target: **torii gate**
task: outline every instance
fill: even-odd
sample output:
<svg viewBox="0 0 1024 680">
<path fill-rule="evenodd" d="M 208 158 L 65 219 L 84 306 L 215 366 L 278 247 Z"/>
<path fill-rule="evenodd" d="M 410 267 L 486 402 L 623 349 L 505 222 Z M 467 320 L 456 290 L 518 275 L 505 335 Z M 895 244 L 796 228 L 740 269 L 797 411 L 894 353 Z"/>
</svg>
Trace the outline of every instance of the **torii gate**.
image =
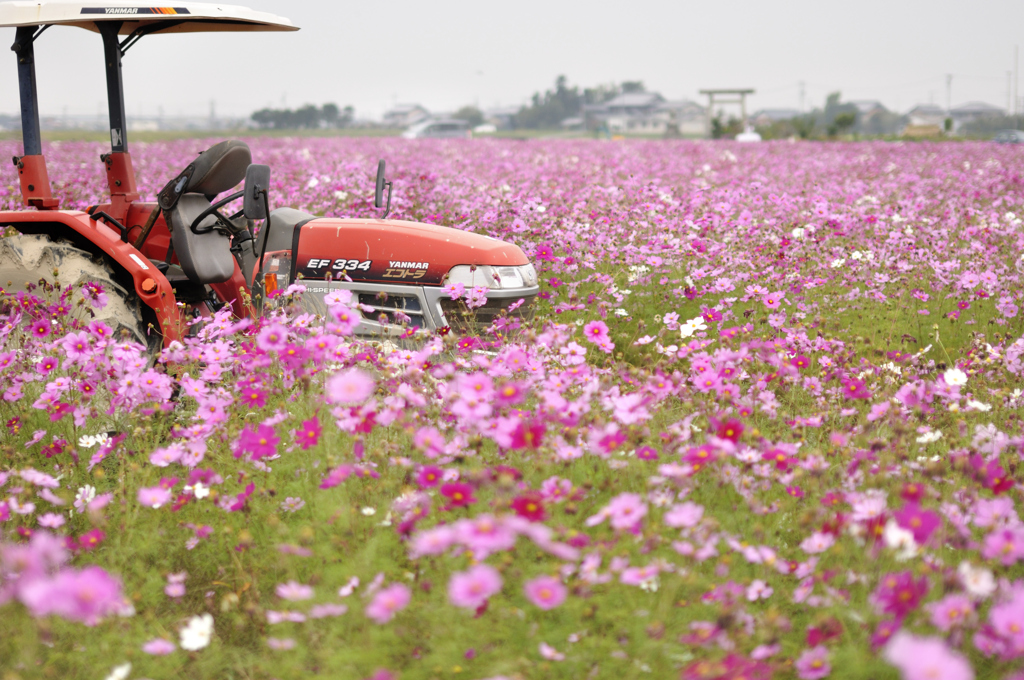
<svg viewBox="0 0 1024 680">
<path fill-rule="evenodd" d="M 708 96 L 707 125 L 707 132 L 708 138 L 711 138 L 713 110 L 716 99 L 716 96 L 727 95 L 736 95 L 739 99 L 719 99 L 718 102 L 723 104 L 730 103 L 737 103 L 741 105 L 742 124 L 744 129 L 746 129 L 747 123 L 747 118 L 745 101 L 746 95 L 755 93 L 755 89 L 707 89 L 705 90 L 699 90 L 700 94 Z"/>
</svg>

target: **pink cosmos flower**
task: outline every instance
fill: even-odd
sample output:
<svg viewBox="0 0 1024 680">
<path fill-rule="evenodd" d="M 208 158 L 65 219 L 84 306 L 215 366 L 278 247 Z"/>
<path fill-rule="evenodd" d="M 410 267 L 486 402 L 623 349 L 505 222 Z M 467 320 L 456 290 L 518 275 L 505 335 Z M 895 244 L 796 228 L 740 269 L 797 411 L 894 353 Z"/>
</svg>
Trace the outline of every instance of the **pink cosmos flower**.
<svg viewBox="0 0 1024 680">
<path fill-rule="evenodd" d="M 142 650 L 146 653 L 151 655 L 158 656 L 167 655 L 173 653 L 176 649 L 176 645 L 172 642 L 163 638 L 156 638 L 147 642 L 142 646 Z"/>
<path fill-rule="evenodd" d="M 73 621 L 79 621 L 93 627 L 103 618 L 122 610 L 125 604 L 120 582 L 98 566 L 89 566 L 79 571 L 72 569 L 63 569 L 52 579 L 41 579 L 33 580 L 20 589 L 19 597 L 35 618 L 54 614 Z"/>
<path fill-rule="evenodd" d="M 545 659 L 550 660 L 561 661 L 566 658 L 564 653 L 560 653 L 553 647 L 542 641 L 539 645 L 539 654 Z"/>
<path fill-rule="evenodd" d="M 342 405 L 355 405 L 363 402 L 372 395 L 376 387 L 374 380 L 368 374 L 357 368 L 351 368 L 331 376 L 326 382 L 326 394 L 329 402 Z"/>
<path fill-rule="evenodd" d="M 270 648 L 277 651 L 285 651 L 293 649 L 296 645 L 295 639 L 287 638 L 281 639 L 273 637 L 269 637 L 266 642 Z"/>
<path fill-rule="evenodd" d="M 501 590 L 503 581 L 498 571 L 489 565 L 479 564 L 465 571 L 453 574 L 450 580 L 448 589 L 449 599 L 453 605 L 474 610 L 478 609 L 486 603 L 489 598 Z"/>
<path fill-rule="evenodd" d="M 413 441 L 414 446 L 421 451 L 429 458 L 434 458 L 443 454 L 446 443 L 445 437 L 435 428 L 430 426 L 419 427 L 414 436 Z"/>
<path fill-rule="evenodd" d="M 293 580 L 291 580 L 285 583 L 278 584 L 275 589 L 275 593 L 283 599 L 293 601 L 306 600 L 312 598 L 314 593 L 313 589 L 310 585 L 301 584 Z"/>
<path fill-rule="evenodd" d="M 457 542 L 457 534 L 451 525 L 439 525 L 434 527 L 420 531 L 413 535 L 410 541 L 410 558 L 414 559 L 426 555 L 441 555 Z"/>
<path fill-rule="evenodd" d="M 567 595 L 567 589 L 558 578 L 547 576 L 541 576 L 526 582 L 524 586 L 524 592 L 528 600 L 536 606 L 546 611 L 557 607 L 563 603 Z"/>
<path fill-rule="evenodd" d="M 477 556 L 482 559 L 487 555 L 497 551 L 511 549 L 516 543 L 516 534 L 507 525 L 487 513 L 470 519 L 460 520 L 455 526 L 459 541 L 472 551 Z"/>
<path fill-rule="evenodd" d="M 1013 595 L 1006 601 L 992 607 L 989 614 L 989 622 L 992 632 L 1001 637 L 1007 648 L 1006 656 L 1013 656 L 1019 658 L 1024 656 L 1024 582 L 1016 581 Z"/>
<path fill-rule="evenodd" d="M 154 487 L 140 487 L 137 493 L 137 500 L 141 505 L 155 509 L 157 509 L 170 502 L 172 495 L 171 490 L 160 486 Z"/>
<path fill-rule="evenodd" d="M 703 517 L 704 507 L 689 501 L 687 501 L 681 504 L 675 505 L 665 514 L 663 520 L 667 526 L 674 528 L 691 528 L 697 525 Z"/>
<path fill-rule="evenodd" d="M 832 534 L 823 532 L 815 532 L 800 544 L 801 549 L 810 554 L 817 554 L 825 551 L 834 544 L 835 538 Z"/>
<path fill-rule="evenodd" d="M 38 524 L 43 527 L 56 529 L 63 525 L 65 521 L 64 517 L 57 513 L 46 513 L 38 517 Z"/>
<path fill-rule="evenodd" d="M 276 323 L 267 324 L 259 333 L 256 342 L 257 347 L 265 351 L 278 352 L 286 346 L 288 339 L 288 330 L 283 326 Z"/>
<path fill-rule="evenodd" d="M 316 605 L 310 608 L 309 619 L 317 619 L 340 616 L 346 613 L 348 609 L 347 605 L 327 603 L 329 604 Z"/>
<path fill-rule="evenodd" d="M 372 600 L 365 609 L 365 614 L 377 623 L 382 624 L 386 623 L 392 619 L 396 613 L 406 608 L 411 600 L 411 592 L 408 587 L 403 584 L 392 584 L 376 593 Z"/>
<path fill-rule="evenodd" d="M 917 637 L 902 630 L 892 635 L 883 652 L 884 658 L 902 672 L 904 680 L 973 680 L 974 673 L 968 661 L 960 654 L 950 649 L 942 639 Z"/>
<path fill-rule="evenodd" d="M 762 599 L 766 599 L 770 597 L 774 591 L 764 580 L 756 579 L 746 588 L 746 596 L 747 600 L 753 602 Z"/>
<path fill-rule="evenodd" d="M 806 649 L 796 661 L 795 666 L 798 676 L 802 680 L 819 680 L 828 676 L 831 672 L 831 667 L 829 663 L 829 654 L 827 649 L 820 645 L 811 649 Z"/>
<path fill-rule="evenodd" d="M 780 306 L 785 296 L 784 292 L 776 292 L 772 293 L 768 293 L 762 297 L 762 301 L 765 306 L 770 309 L 778 309 Z"/>
<path fill-rule="evenodd" d="M 640 495 L 633 493 L 623 493 L 612 499 L 607 506 L 607 513 L 612 527 L 616 529 L 632 529 L 647 513 L 647 507 Z"/>
<path fill-rule="evenodd" d="M 931 623 L 942 631 L 947 632 L 952 629 L 966 624 L 974 614 L 974 607 L 973 602 L 969 596 L 961 593 L 953 593 L 938 601 L 929 604 L 925 607 L 931 614 Z"/>
<path fill-rule="evenodd" d="M 588 323 L 584 326 L 584 335 L 592 342 L 596 344 L 606 344 L 609 340 L 607 324 L 599 320 L 595 320 Z"/>
<path fill-rule="evenodd" d="M 1024 558 L 1024 526 L 1013 527 L 995 531 L 986 536 L 982 550 L 982 556 L 987 559 L 998 559 L 1004 566 L 1009 566 Z"/>
</svg>

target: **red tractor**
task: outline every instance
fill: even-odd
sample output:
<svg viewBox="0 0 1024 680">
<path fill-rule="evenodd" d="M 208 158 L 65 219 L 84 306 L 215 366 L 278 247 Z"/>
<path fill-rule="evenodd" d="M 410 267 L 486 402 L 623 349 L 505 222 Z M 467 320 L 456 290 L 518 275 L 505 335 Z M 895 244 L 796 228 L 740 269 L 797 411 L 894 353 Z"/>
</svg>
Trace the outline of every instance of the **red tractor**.
<svg viewBox="0 0 1024 680">
<path fill-rule="evenodd" d="M 153 350 L 187 336 L 189 318 L 208 315 L 228 304 L 237 317 L 256 317 L 265 291 L 283 288 L 301 278 L 307 288 L 301 303 L 312 310 L 322 310 L 324 296 L 336 289 L 348 289 L 366 311 L 356 333 L 392 335 L 409 332 L 392 321 L 431 331 L 454 325 L 458 307 L 441 289 L 446 282 L 488 287 L 487 300 L 475 318 L 482 323 L 510 307 L 522 315 L 538 292 L 536 271 L 519 247 L 484 236 L 428 224 L 382 219 L 323 218 L 291 208 L 269 209 L 269 167 L 253 164 L 249 147 L 241 141 L 223 141 L 202 153 L 160 192 L 156 203 L 141 201 L 128 148 L 121 61 L 128 49 L 143 37 L 160 33 L 298 30 L 287 19 L 235 6 L 191 3 L 173 7 L 137 7 L 111 3 L 0 2 L 0 26 L 17 28 L 13 51 L 17 54 L 24 155 L 14 158 L 25 206 L 34 210 L 0 213 L 0 232 L 12 227 L 19 233 L 0 239 L 0 284 L 9 294 L 45 279 L 53 283 L 55 270 L 62 286 L 96 282 L 105 288 L 109 303 L 95 314 L 118 332 L 124 331 Z M 109 201 L 83 211 L 59 209 L 59 200 L 52 195 L 42 149 L 34 63 L 34 44 L 43 32 L 52 26 L 76 26 L 101 34 L 104 50 L 112 152 L 101 156 L 109 184 Z M 390 186 L 380 161 L 375 206 L 383 208 L 385 188 L 390 207 Z M 242 198 L 242 210 L 226 215 L 225 205 Z"/>
</svg>

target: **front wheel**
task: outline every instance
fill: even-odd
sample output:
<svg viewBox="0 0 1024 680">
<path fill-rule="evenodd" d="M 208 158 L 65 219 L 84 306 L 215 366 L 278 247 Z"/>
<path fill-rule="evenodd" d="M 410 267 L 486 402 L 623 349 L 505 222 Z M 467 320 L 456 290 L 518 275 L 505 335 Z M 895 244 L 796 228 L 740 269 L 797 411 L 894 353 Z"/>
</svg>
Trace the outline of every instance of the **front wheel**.
<svg viewBox="0 0 1024 680">
<path fill-rule="evenodd" d="M 73 315 L 83 308 L 91 309 L 92 317 L 106 323 L 114 332 L 115 337 L 126 336 L 151 351 L 160 347 L 157 338 L 147 338 L 139 299 L 118 284 L 113 269 L 102 257 L 90 254 L 65 242 L 54 241 L 44 235 L 18 234 L 0 238 L 0 286 L 10 295 L 25 291 L 42 280 L 65 289 L 70 285 L 73 290 L 69 306 Z M 108 300 L 103 307 L 97 308 L 88 300 L 83 300 L 83 285 L 90 282 L 100 284 Z M 32 292 L 42 298 L 38 289 Z"/>
</svg>

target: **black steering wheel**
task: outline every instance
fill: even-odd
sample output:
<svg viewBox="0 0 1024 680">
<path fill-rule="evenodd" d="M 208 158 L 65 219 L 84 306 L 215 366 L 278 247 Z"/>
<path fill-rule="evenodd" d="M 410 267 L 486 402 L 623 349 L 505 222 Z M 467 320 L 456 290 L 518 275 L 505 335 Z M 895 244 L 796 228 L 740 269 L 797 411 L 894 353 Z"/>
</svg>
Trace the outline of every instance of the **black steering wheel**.
<svg viewBox="0 0 1024 680">
<path fill-rule="evenodd" d="M 241 210 L 230 217 L 225 216 L 219 211 L 223 206 L 244 196 L 244 189 L 221 199 L 212 204 L 195 219 L 190 226 L 190 230 L 195 234 L 205 234 L 214 230 L 218 230 L 232 234 L 240 233 L 241 229 L 232 221 L 242 215 Z M 203 221 L 211 215 L 216 215 L 217 223 L 205 228 L 200 226 Z"/>
</svg>

